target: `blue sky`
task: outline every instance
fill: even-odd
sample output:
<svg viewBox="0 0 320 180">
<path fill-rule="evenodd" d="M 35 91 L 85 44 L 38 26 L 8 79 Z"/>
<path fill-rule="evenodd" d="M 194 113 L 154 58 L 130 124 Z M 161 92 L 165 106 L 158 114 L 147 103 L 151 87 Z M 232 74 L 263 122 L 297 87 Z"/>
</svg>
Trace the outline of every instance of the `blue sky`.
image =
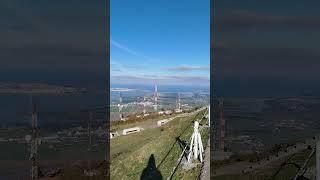
<svg viewBox="0 0 320 180">
<path fill-rule="evenodd" d="M 164 0 L 158 1 L 136 0 L 111 0 L 110 5 L 110 44 L 111 84 L 148 84 L 153 83 L 155 79 L 158 84 L 204 85 L 209 85 L 210 47 L 210 11 L 209 0 L 198 1 L 192 0 Z"/>
</svg>

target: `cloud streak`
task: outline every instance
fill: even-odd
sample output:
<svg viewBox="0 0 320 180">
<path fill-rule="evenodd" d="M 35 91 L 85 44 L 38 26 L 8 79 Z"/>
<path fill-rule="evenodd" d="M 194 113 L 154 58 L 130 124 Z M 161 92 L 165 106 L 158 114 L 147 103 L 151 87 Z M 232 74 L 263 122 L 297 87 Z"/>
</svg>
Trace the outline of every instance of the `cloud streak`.
<svg viewBox="0 0 320 180">
<path fill-rule="evenodd" d="M 116 41 L 111 38 L 110 39 L 110 44 L 128 53 L 132 55 L 137 56 L 139 55 L 136 51 L 132 50 Z"/>
<path fill-rule="evenodd" d="M 147 68 L 146 64 L 124 64 L 118 61 L 119 60 L 111 59 L 110 62 L 111 68 L 110 70 L 112 71 L 111 74 L 112 75 L 112 72 L 118 72 L 128 73 L 132 71 L 136 71 L 138 69 L 145 69 Z"/>
<path fill-rule="evenodd" d="M 210 69 L 210 67 L 208 66 L 194 66 L 186 65 L 182 65 L 180 66 L 170 67 L 166 68 L 167 70 L 174 71 L 209 71 Z"/>
<path fill-rule="evenodd" d="M 150 62 L 156 62 L 158 61 L 153 58 L 148 56 L 147 56 L 137 52 L 138 51 L 133 50 L 125 45 L 122 44 L 115 40 L 111 37 L 110 38 L 110 45 L 111 45 L 123 51 L 124 51 L 129 54 L 135 56 L 142 58 L 145 60 L 149 61 Z"/>
</svg>

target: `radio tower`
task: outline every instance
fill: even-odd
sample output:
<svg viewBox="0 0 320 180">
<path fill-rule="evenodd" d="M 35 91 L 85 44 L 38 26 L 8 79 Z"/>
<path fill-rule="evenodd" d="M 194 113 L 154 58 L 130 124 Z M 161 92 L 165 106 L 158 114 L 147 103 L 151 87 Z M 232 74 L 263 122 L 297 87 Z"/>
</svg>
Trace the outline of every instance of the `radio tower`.
<svg viewBox="0 0 320 180">
<path fill-rule="evenodd" d="M 32 107 L 32 131 L 30 153 L 30 158 L 32 162 L 31 173 L 31 179 L 34 180 L 38 179 L 39 172 L 37 171 L 39 170 L 38 167 L 37 157 L 38 151 L 38 131 L 37 127 L 38 129 L 37 123 L 38 125 L 37 118 L 38 120 L 36 105 L 33 101 L 33 97 L 31 95 Z M 31 140 L 28 138 L 26 138 L 28 142 L 28 139 Z"/>
<path fill-rule="evenodd" d="M 146 97 L 144 95 L 143 104 L 143 114 L 146 114 Z"/>
<path fill-rule="evenodd" d="M 181 110 L 181 102 L 180 93 L 178 93 L 178 109 Z"/>
<path fill-rule="evenodd" d="M 155 82 L 155 86 L 154 99 L 154 110 L 157 111 L 157 109 L 158 103 L 157 105 L 158 95 L 157 85 Z"/>
<path fill-rule="evenodd" d="M 222 151 L 224 151 L 224 145 L 225 129 L 225 120 L 223 116 L 223 100 L 221 97 L 219 105 L 220 107 L 219 106 L 220 112 L 220 130 L 219 145 L 219 149 Z"/>
<path fill-rule="evenodd" d="M 123 120 L 122 109 L 123 105 L 122 107 L 122 95 L 120 91 L 119 93 L 119 105 L 118 103 L 119 110 L 119 114 L 120 120 Z"/>
</svg>

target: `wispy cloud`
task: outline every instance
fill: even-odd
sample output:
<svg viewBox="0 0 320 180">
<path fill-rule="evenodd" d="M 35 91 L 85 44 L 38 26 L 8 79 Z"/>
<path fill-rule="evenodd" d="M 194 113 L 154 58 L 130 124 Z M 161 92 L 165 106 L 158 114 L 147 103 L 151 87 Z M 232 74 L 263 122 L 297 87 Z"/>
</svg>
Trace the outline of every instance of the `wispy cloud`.
<svg viewBox="0 0 320 180">
<path fill-rule="evenodd" d="M 120 69 L 114 68 L 110 70 L 113 72 L 124 72 Z"/>
<path fill-rule="evenodd" d="M 172 75 L 168 76 L 163 76 L 166 78 L 174 79 L 183 80 L 209 80 L 209 77 L 204 75 Z"/>
<path fill-rule="evenodd" d="M 139 55 L 136 51 L 132 50 L 116 41 L 111 38 L 110 39 L 110 44 L 128 53 L 132 55 L 138 56 Z"/>
<path fill-rule="evenodd" d="M 153 75 L 147 74 L 142 76 L 145 76 L 143 77 L 152 78 L 158 78 L 158 75 Z"/>
<path fill-rule="evenodd" d="M 165 69 L 172 71 L 209 71 L 210 69 L 210 67 L 208 66 L 196 66 L 186 65 L 182 65 L 180 66 L 168 67 Z"/>
<path fill-rule="evenodd" d="M 127 74 L 131 72 L 132 74 L 132 70 L 134 72 L 136 72 L 137 69 L 143 69 L 141 68 L 145 69 L 147 68 L 146 64 L 124 64 L 117 60 L 113 59 L 110 60 L 111 70 L 113 72 L 120 72 L 127 73 Z"/>
<path fill-rule="evenodd" d="M 156 62 L 159 61 L 149 56 L 147 56 L 143 54 L 136 52 L 138 51 L 133 50 L 125 45 L 122 44 L 115 40 L 111 37 L 110 38 L 110 44 L 115 47 L 124 51 L 131 55 L 139 57 L 144 59 L 145 60 L 152 62 Z"/>
<path fill-rule="evenodd" d="M 130 69 L 135 69 L 144 68 L 144 69 L 148 67 L 146 64 L 125 64 L 121 65 L 125 68 Z"/>
</svg>

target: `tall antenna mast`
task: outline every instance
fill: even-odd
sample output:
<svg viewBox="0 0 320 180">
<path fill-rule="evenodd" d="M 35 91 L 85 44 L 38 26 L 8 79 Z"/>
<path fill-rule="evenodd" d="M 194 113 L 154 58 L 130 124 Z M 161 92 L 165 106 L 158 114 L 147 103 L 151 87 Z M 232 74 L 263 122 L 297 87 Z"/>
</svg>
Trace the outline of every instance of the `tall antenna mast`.
<svg viewBox="0 0 320 180">
<path fill-rule="evenodd" d="M 180 91 L 178 94 L 178 109 L 181 110 L 181 104 Z"/>
<path fill-rule="evenodd" d="M 146 97 L 144 95 L 143 106 L 143 114 L 146 114 Z"/>
<path fill-rule="evenodd" d="M 122 104 L 122 95 L 120 91 L 119 93 L 119 102 L 118 106 L 119 108 L 119 114 L 120 120 L 123 120 L 122 109 L 123 105 Z"/>
<path fill-rule="evenodd" d="M 176 109 L 178 109 L 178 98 L 176 98 Z"/>
<path fill-rule="evenodd" d="M 157 111 L 157 107 L 158 103 L 157 105 L 158 95 L 157 84 L 155 81 L 155 86 L 154 99 L 154 110 Z"/>
<path fill-rule="evenodd" d="M 32 162 L 31 173 L 31 179 L 34 180 L 38 179 L 39 172 L 38 171 L 38 164 L 37 160 L 38 148 L 38 128 L 38 119 L 36 105 L 33 101 L 33 96 L 31 95 L 32 113 L 32 132 L 31 141 L 30 154 L 30 158 Z M 26 140 L 28 139 L 26 136 Z"/>
</svg>

